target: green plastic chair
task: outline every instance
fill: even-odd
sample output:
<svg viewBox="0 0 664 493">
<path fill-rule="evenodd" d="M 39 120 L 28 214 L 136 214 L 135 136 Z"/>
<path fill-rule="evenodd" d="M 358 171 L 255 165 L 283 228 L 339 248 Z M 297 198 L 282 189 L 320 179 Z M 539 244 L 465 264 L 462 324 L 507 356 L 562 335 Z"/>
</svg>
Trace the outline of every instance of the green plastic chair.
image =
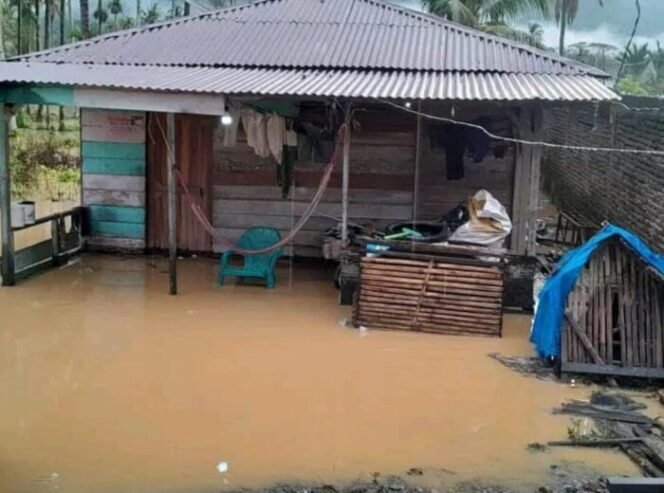
<svg viewBox="0 0 664 493">
<path fill-rule="evenodd" d="M 241 255 L 231 251 L 224 252 L 221 259 L 218 277 L 218 281 L 220 285 L 224 284 L 225 277 L 229 276 L 265 278 L 266 282 L 267 288 L 274 288 L 276 284 L 276 275 L 275 268 L 277 260 L 283 255 L 283 250 L 280 248 L 272 252 L 266 254 L 254 255 Z M 255 250 L 265 248 L 273 245 L 282 239 L 278 230 L 268 227 L 253 227 L 246 231 L 237 242 L 237 246 L 242 249 L 251 250 Z M 243 265 L 239 266 L 234 266 L 230 264 L 230 260 L 233 255 L 240 255 L 243 259 Z"/>
</svg>

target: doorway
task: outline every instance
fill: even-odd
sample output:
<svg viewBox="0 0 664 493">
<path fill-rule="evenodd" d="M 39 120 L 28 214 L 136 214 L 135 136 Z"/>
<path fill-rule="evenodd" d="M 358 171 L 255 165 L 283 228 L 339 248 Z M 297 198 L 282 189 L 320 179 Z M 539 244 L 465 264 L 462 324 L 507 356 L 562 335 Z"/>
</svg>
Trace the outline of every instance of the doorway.
<svg viewBox="0 0 664 493">
<path fill-rule="evenodd" d="M 216 121 L 214 117 L 184 114 L 177 114 L 175 118 L 176 162 L 191 196 L 209 218 L 212 218 L 212 207 L 211 178 L 213 162 L 213 143 Z M 167 220 L 168 202 L 167 149 L 165 135 L 167 135 L 167 119 L 165 113 L 151 113 L 149 117 L 147 155 L 148 162 L 147 205 L 147 248 L 153 250 L 166 250 L 168 246 L 168 225 Z M 181 186 L 178 182 L 176 207 L 177 215 L 177 249 L 182 252 L 210 252 L 212 248 L 212 239 L 193 214 Z"/>
</svg>

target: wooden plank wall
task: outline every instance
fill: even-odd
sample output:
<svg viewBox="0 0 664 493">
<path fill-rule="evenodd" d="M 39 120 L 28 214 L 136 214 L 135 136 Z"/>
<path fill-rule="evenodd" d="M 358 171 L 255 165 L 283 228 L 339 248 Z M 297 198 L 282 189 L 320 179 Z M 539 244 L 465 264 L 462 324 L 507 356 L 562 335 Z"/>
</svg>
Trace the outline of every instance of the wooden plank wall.
<svg viewBox="0 0 664 493">
<path fill-rule="evenodd" d="M 284 233 L 288 231 L 308 204 L 318 185 L 324 164 L 305 161 L 296 162 L 293 175 L 295 184 L 288 198 L 283 199 L 276 181 L 276 163 L 270 158 L 259 158 L 248 145 L 241 130 L 237 145 L 231 148 L 223 147 L 223 128 L 215 132 L 213 210 L 214 225 L 224 237 L 236 239 L 249 227 L 261 225 L 275 227 Z M 415 119 L 408 115 L 376 109 L 355 113 L 359 127 L 354 129 L 351 140 L 351 163 L 349 221 L 374 224 L 380 228 L 391 222 L 410 220 L 412 216 L 416 130 Z M 336 220 L 323 217 L 313 217 L 294 240 L 294 254 L 302 256 L 321 256 L 322 232 L 336 225 Z M 316 213 L 341 218 L 341 160 Z M 323 116 L 303 107 L 301 114 L 310 121 Z"/>
<path fill-rule="evenodd" d="M 495 143 L 491 143 L 491 152 L 480 162 L 475 164 L 469 156 L 464 161 L 465 177 L 459 180 L 447 180 L 446 173 L 445 151 L 439 148 L 433 149 L 431 144 L 429 127 L 432 122 L 423 118 L 420 126 L 421 150 L 419 167 L 420 173 L 418 192 L 417 218 L 423 220 L 437 219 L 480 189 L 485 188 L 500 201 L 511 215 L 514 184 L 515 153 L 513 146 L 507 146 L 503 158 L 494 157 L 493 151 L 496 147 Z M 463 121 L 471 122 L 481 117 L 490 118 L 492 131 L 500 135 L 511 136 L 511 122 L 497 109 L 484 106 L 472 106 L 456 107 L 453 115 L 451 107 L 422 105 L 422 111 L 431 114 L 443 116 Z"/>
<path fill-rule="evenodd" d="M 145 114 L 141 112 L 129 112 L 81 109 L 82 133 L 81 155 L 82 159 L 82 183 L 83 205 L 89 207 L 91 223 L 91 236 L 88 241 L 90 247 L 100 249 L 116 249 L 139 250 L 145 248 L 145 181 L 146 160 L 145 155 Z"/>
</svg>

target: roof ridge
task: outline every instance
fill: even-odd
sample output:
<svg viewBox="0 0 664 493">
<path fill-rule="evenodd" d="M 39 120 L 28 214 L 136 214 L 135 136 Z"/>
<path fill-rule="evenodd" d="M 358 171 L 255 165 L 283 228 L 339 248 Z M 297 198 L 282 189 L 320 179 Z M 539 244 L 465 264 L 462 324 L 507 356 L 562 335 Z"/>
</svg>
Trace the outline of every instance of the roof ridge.
<svg viewBox="0 0 664 493">
<path fill-rule="evenodd" d="M 167 30 L 171 27 L 192 23 L 196 26 L 198 21 L 224 22 L 259 25 L 330 25 L 343 26 L 396 26 L 406 29 L 410 28 L 426 30 L 430 27 L 439 28 L 457 36 L 468 36 L 478 41 L 497 48 L 514 51 L 515 56 L 529 56 L 544 63 L 557 64 L 568 69 L 575 70 L 600 77 L 609 77 L 605 73 L 598 69 L 552 53 L 515 41 L 474 29 L 431 14 L 421 12 L 382 0 L 309 0 L 312 2 L 327 3 L 328 8 L 334 8 L 346 2 L 352 2 L 347 16 L 331 19 L 327 22 L 316 17 L 304 17 L 301 21 L 296 18 L 283 20 L 279 18 L 271 21 L 270 16 L 264 16 L 257 19 L 244 19 L 232 14 L 255 9 L 259 9 L 272 5 L 280 5 L 298 2 L 295 0 L 257 0 L 244 4 L 164 21 L 158 23 L 100 35 L 88 39 L 11 58 L 12 61 L 37 61 L 41 58 L 53 55 L 67 54 L 76 50 L 94 46 L 108 41 L 130 39 L 135 36 L 156 31 Z M 353 11 L 359 9 L 359 5 L 366 5 L 371 16 L 358 17 L 351 15 Z M 375 22 L 373 9 L 382 9 L 388 12 L 384 15 L 375 12 Z M 313 3 L 308 9 L 316 7 Z M 405 22 L 399 23 L 399 18 Z"/>
<path fill-rule="evenodd" d="M 397 5 L 384 0 L 356 0 L 394 10 L 435 24 L 442 25 L 454 30 L 501 44 L 504 46 L 523 50 L 535 56 L 542 56 L 565 65 L 595 69 L 591 71 L 597 72 L 599 69 L 563 56 L 513 40 L 493 34 L 452 21 L 430 13 L 415 10 L 401 5 Z"/>
<path fill-rule="evenodd" d="M 24 54 L 6 60 L 27 61 L 33 57 L 39 57 L 48 54 L 52 54 L 64 52 L 81 47 L 88 46 L 110 39 L 115 39 L 127 37 L 142 33 L 142 32 L 156 30 L 197 20 L 215 16 L 222 12 L 227 12 L 238 11 L 268 3 L 284 2 L 290 0 L 249 0 L 248 3 L 209 11 L 202 13 L 163 21 L 123 30 L 102 34 L 75 42 L 59 46 Z"/>
</svg>

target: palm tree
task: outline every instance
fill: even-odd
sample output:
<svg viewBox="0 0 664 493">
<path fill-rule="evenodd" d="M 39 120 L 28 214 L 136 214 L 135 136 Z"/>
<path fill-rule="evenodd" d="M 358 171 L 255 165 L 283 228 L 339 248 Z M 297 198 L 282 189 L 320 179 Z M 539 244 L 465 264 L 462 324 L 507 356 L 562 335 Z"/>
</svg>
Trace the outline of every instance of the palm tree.
<svg viewBox="0 0 664 493">
<path fill-rule="evenodd" d="M 125 16 L 120 19 L 119 24 L 120 29 L 130 29 L 135 25 L 135 21 L 132 17 Z"/>
<path fill-rule="evenodd" d="M 647 42 L 641 45 L 635 44 L 630 46 L 617 57 L 617 60 L 624 63 L 627 73 L 635 77 L 637 77 L 646 69 L 648 64 L 652 59 L 652 55 L 649 49 L 648 43 Z"/>
<path fill-rule="evenodd" d="M 572 24 L 578 14 L 579 0 L 555 0 L 554 9 L 555 21 L 560 24 L 559 49 L 559 54 L 563 57 L 565 50 L 565 39 L 567 27 L 568 24 Z M 597 0 L 600 6 L 603 7 L 603 0 Z"/>
<path fill-rule="evenodd" d="M 103 28 L 103 24 L 107 22 L 108 18 L 108 13 L 100 4 L 93 14 L 93 18 L 97 21 L 98 27 L 98 34 L 102 34 Z M 98 3 L 101 4 L 101 1 Z"/>
<path fill-rule="evenodd" d="M 485 24 L 504 25 L 506 21 L 516 19 L 519 15 L 530 12 L 540 14 L 547 18 L 549 14 L 549 0 L 422 0 L 423 8 L 431 13 L 459 23 L 473 27 L 480 27 Z"/>
<path fill-rule="evenodd" d="M 114 19 L 114 30 L 117 30 L 118 24 L 118 15 L 122 13 L 123 9 L 122 2 L 121 0 L 111 0 L 108 5 L 108 9 Z"/>
<path fill-rule="evenodd" d="M 146 11 L 142 12 L 141 17 L 141 24 L 151 24 L 156 22 L 160 19 L 160 14 L 158 9 L 158 5 L 156 3 L 151 5 L 151 7 Z"/>
<path fill-rule="evenodd" d="M 81 34 L 84 39 L 90 37 L 90 30 L 89 9 L 89 5 L 88 0 L 80 0 L 80 7 L 81 29 Z"/>
</svg>

